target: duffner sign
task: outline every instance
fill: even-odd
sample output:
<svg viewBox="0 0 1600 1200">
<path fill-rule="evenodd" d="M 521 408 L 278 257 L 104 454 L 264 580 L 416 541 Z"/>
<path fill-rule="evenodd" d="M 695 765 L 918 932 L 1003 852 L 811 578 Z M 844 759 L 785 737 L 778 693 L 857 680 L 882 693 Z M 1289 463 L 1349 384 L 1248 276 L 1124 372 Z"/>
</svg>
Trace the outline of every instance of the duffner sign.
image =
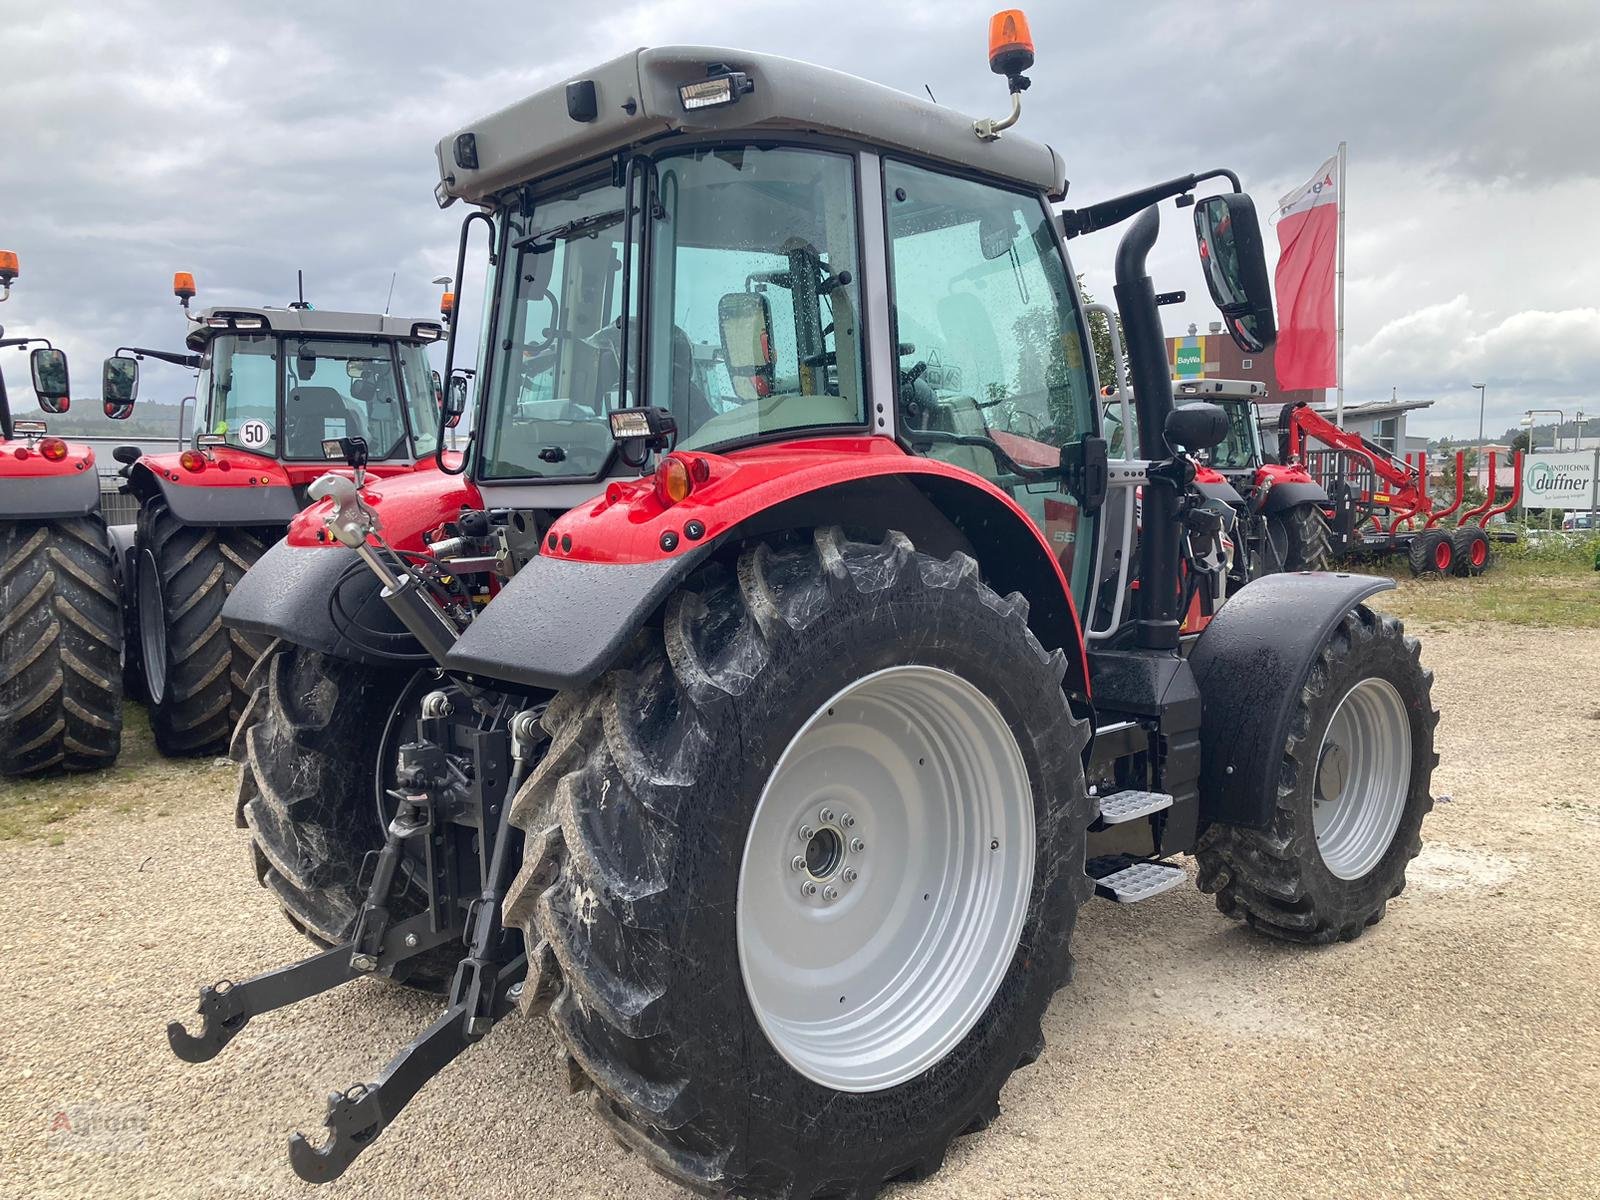
<svg viewBox="0 0 1600 1200">
<path fill-rule="evenodd" d="M 1559 509 L 1566 510 L 1591 508 L 1595 494 L 1596 451 L 1586 450 L 1574 452 L 1541 454 L 1525 457 L 1523 467 L 1523 502 L 1527 508 Z"/>
</svg>

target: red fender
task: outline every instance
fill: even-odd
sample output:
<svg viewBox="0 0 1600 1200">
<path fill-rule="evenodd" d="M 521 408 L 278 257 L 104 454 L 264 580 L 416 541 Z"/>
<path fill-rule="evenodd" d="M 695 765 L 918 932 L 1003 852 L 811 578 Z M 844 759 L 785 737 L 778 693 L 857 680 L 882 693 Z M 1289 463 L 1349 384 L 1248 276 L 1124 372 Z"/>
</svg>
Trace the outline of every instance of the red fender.
<svg viewBox="0 0 1600 1200">
<path fill-rule="evenodd" d="M 481 492 L 469 478 L 439 471 L 428 459 L 429 469 L 404 467 L 397 473 L 375 481 L 370 475 L 361 496 L 378 511 L 385 540 L 396 549 L 425 550 L 422 535 L 447 521 L 455 521 L 464 508 L 484 508 Z M 325 527 L 324 518 L 333 505 L 327 500 L 312 503 L 290 522 L 285 541 L 293 547 L 337 545 Z"/>
<path fill-rule="evenodd" d="M 591 563 L 638 564 L 659 562 L 716 538 L 773 507 L 811 492 L 860 480 L 891 475 L 941 477 L 982 492 L 1005 508 L 1031 533 L 1065 597 L 1074 627 L 1078 677 L 1087 684 L 1088 669 L 1080 619 L 1067 581 L 1046 537 L 1009 495 L 981 476 L 941 461 L 909 454 L 885 436 L 819 438 L 748 447 L 723 455 L 684 450 L 671 455 L 686 465 L 693 485 L 685 499 L 669 504 L 657 487 L 663 472 L 637 480 L 612 482 L 596 502 L 570 510 L 551 526 L 542 549 L 547 556 Z"/>
</svg>

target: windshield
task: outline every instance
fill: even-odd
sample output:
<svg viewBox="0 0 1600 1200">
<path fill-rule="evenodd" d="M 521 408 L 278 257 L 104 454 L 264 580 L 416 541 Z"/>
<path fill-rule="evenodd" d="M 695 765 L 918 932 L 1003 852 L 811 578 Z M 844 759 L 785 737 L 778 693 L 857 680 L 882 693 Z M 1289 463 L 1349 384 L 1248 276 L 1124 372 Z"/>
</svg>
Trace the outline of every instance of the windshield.
<svg viewBox="0 0 1600 1200">
<path fill-rule="evenodd" d="M 857 229 L 852 161 L 846 156 L 791 148 L 719 147 L 665 157 L 658 162 L 656 219 L 650 223 L 651 281 L 647 403 L 672 409 L 684 447 L 705 447 L 802 428 L 865 425 L 858 292 Z"/>
<path fill-rule="evenodd" d="M 226 335 L 213 340 L 209 362 L 199 378 L 202 396 L 210 388 L 207 429 L 235 447 L 289 460 L 323 460 L 323 439 L 352 436 L 364 437 L 372 460 L 411 458 L 406 419 L 408 409 L 420 453 L 428 453 L 436 442 L 437 412 L 424 347 L 414 343 L 397 344 L 385 339 L 254 336 Z M 404 379 L 396 379 L 394 358 L 397 349 Z M 280 373 L 283 401 L 281 415 L 278 406 Z"/>
<path fill-rule="evenodd" d="M 603 470 L 613 445 L 605 413 L 618 402 L 622 189 L 604 181 L 536 202 L 531 216 L 507 210 L 507 251 L 498 283 L 500 289 L 496 336 L 490 344 L 490 388 L 479 473 L 482 478 L 591 477 Z"/>
<path fill-rule="evenodd" d="M 1220 404 L 1228 418 L 1228 434 L 1224 441 L 1209 452 L 1210 465 L 1219 469 L 1253 469 L 1257 464 L 1255 441 L 1255 404 L 1248 402 L 1233 401 Z"/>
<path fill-rule="evenodd" d="M 277 404 L 278 339 L 272 335 L 226 336 L 215 338 L 211 345 L 210 370 L 211 393 L 207 422 L 209 432 L 223 436 L 227 444 L 274 457 L 278 455 Z"/>
</svg>

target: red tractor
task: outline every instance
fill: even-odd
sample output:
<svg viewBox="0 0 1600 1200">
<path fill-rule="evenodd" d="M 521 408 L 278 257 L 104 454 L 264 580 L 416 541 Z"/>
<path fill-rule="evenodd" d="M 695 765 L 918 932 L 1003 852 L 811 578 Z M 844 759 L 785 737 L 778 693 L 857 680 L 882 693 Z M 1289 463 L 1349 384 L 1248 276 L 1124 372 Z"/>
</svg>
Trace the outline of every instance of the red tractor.
<svg viewBox="0 0 1600 1200">
<path fill-rule="evenodd" d="M 313 480 L 353 455 L 374 479 L 432 469 L 439 450 L 439 398 L 425 349 L 444 335 L 441 321 L 316 310 L 302 301 L 284 308 L 250 307 L 207 308 L 190 317 L 186 353 L 128 347 L 105 362 L 104 399 L 107 410 L 134 405 L 140 359 L 153 358 L 198 371 L 196 432 L 191 449 L 152 456 L 126 446 L 114 452 L 140 506 L 136 525 L 114 528 L 130 653 L 130 689 L 146 697 L 157 747 L 168 756 L 222 752 L 249 696 L 246 681 L 266 642 L 219 620 L 226 596 L 305 504 Z M 186 313 L 195 291 L 192 275 L 178 273 L 173 287 Z"/>
<path fill-rule="evenodd" d="M 233 743 L 242 766 L 239 803 L 260 878 L 318 947 L 304 962 L 201 991 L 199 1031 L 168 1027 L 179 1056 L 209 1060 L 260 1014 L 370 974 L 447 992 L 443 1013 L 378 1072 L 330 1099 L 324 1140 L 290 1139 L 292 1167 L 309 1181 L 339 1176 L 435 1072 L 513 1013 L 550 1021 L 574 1088 L 653 1169 L 707 1195 L 860 1197 L 938 1171 L 951 1140 L 992 1122 L 1007 1078 L 1042 1054 L 1041 1017 L 1071 973 L 1070 935 L 1083 903 L 1144 901 L 1188 880 L 1174 856 L 1192 853 L 1221 910 L 1276 939 L 1319 944 L 1361 936 L 1400 890 L 1428 808 L 1435 716 L 1417 644 L 1365 601 L 1390 581 L 1321 573 L 1267 575 L 1239 590 L 1196 637 L 1180 633 L 1181 552 L 1197 455 L 1227 437 L 1227 416 L 1212 404 L 1174 406 L 1149 257 L 1164 200 L 1190 200 L 1215 299 L 1239 342 L 1259 352 L 1275 335 L 1255 208 L 1231 171 L 1192 174 L 1067 212 L 1063 159 L 1013 131 L 1034 53 L 1019 12 L 995 18 L 990 62 L 1010 83 L 1011 114 L 984 121 L 823 68 L 747 51 L 686 47 L 635 51 L 454 132 L 439 144 L 440 202 L 467 201 L 458 264 L 478 230 L 493 264 L 472 444 L 460 478 L 430 471 L 364 485 L 333 477 L 229 597 L 224 621 L 251 639 L 275 639 Z M 1109 464 L 1085 315 L 1067 239 L 1125 222 L 1115 280 L 1142 443 L 1155 459 Z M 1144 491 L 1133 600 L 1109 631 L 1082 625 L 1100 587 L 1105 501 Z M 460 1138 L 479 1137 L 464 1099 Z"/>
<path fill-rule="evenodd" d="M 1332 505 L 1326 490 L 1299 463 L 1268 462 L 1259 426 L 1259 405 L 1266 400 L 1266 388 L 1251 381 L 1208 380 L 1174 381 L 1175 400 L 1180 404 L 1202 401 L 1220 406 L 1228 416 L 1228 436 L 1207 454 L 1205 464 L 1197 470 L 1195 486 L 1206 496 L 1221 499 L 1235 509 L 1238 519 L 1235 544 L 1244 557 L 1245 579 L 1272 572 L 1330 569 L 1333 559 L 1328 517 Z"/>
<path fill-rule="evenodd" d="M 23 776 L 58 770 L 79 771 L 100 768 L 114 762 L 120 750 L 122 629 L 117 607 L 111 550 L 100 508 L 100 488 L 93 449 L 49 435 L 46 421 L 14 418 L 0 374 L 0 776 Z M 40 408 L 47 414 L 67 413 L 70 405 L 67 356 L 43 338 L 5 337 L 0 329 L 0 348 L 35 346 L 30 355 L 33 384 Z M 7 299 L 19 269 L 16 254 L 0 250 L 0 300 Z"/>
</svg>

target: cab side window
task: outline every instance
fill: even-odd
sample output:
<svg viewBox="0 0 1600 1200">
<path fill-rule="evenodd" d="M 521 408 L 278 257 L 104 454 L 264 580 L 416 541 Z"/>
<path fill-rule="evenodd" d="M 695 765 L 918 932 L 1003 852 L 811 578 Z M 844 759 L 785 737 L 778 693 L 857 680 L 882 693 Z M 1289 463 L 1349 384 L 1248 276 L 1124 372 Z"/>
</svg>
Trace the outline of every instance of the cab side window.
<svg viewBox="0 0 1600 1200">
<path fill-rule="evenodd" d="M 1039 525 L 1080 597 L 1087 578 L 1089 554 L 1075 554 L 1077 544 L 1087 544 L 1088 524 L 1058 481 L 1028 474 L 1059 467 L 1062 448 L 1094 433 L 1095 392 L 1077 298 L 1046 209 L 1038 197 L 891 161 L 884 168 L 894 311 L 898 348 L 899 428 L 915 450 L 969 469 L 1008 491 Z"/>
</svg>

